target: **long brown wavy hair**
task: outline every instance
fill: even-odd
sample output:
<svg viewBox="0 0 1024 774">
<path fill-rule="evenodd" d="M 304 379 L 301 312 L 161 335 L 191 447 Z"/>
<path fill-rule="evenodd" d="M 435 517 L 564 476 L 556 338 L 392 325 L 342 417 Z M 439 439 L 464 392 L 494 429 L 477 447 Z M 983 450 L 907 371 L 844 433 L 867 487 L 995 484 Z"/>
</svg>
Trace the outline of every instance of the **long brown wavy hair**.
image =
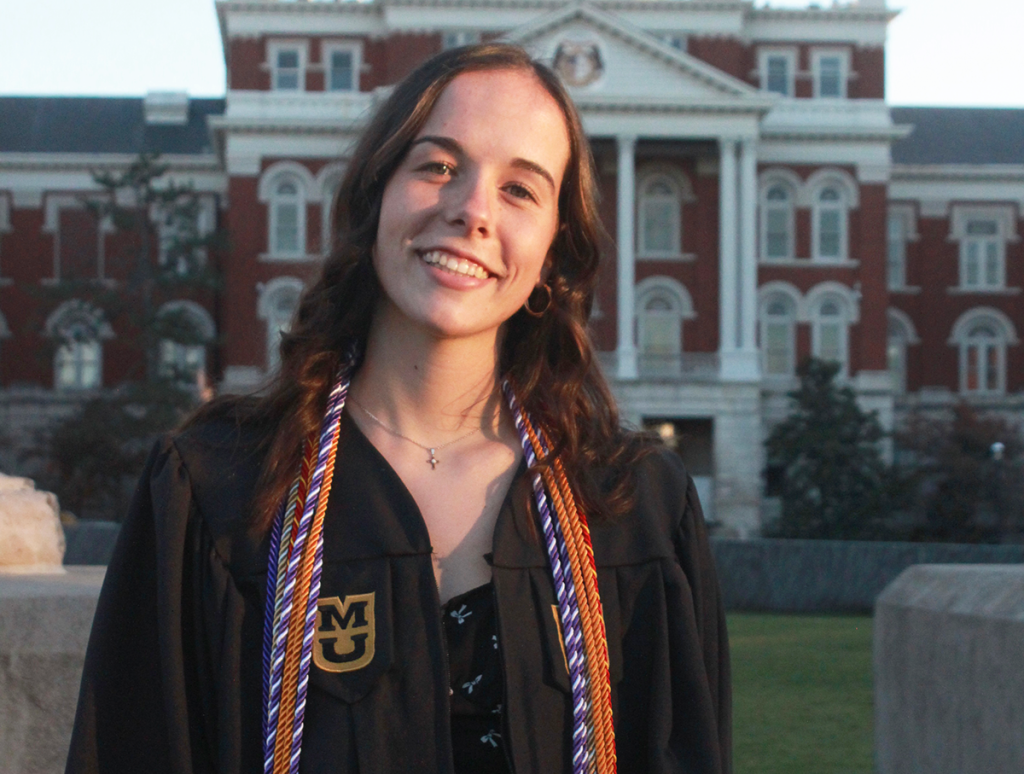
<svg viewBox="0 0 1024 774">
<path fill-rule="evenodd" d="M 622 431 L 612 394 L 598 367 L 586 326 L 593 301 L 599 257 L 599 224 L 593 161 L 578 113 L 556 74 L 515 45 L 492 43 L 453 49 L 432 57 L 399 83 L 373 116 L 354 151 L 333 207 L 333 246 L 315 283 L 302 294 L 291 331 L 281 337 L 281 368 L 265 394 L 251 399 L 221 398 L 201 410 L 188 424 L 216 416 L 230 416 L 265 428 L 264 441 L 268 446 L 252 510 L 253 528 L 267 530 L 301 464 L 303 440 L 319 429 L 329 392 L 347 350 L 363 351 L 381 288 L 371 261 L 384 190 L 447 85 L 459 74 L 475 71 L 514 69 L 533 73 L 562 109 L 570 140 L 570 154 L 558 199 L 559 227 L 550 252 L 550 309 L 540 318 L 518 311 L 506 324 L 499 361 L 500 375 L 513 383 L 518 399 L 553 440 L 552 454 L 560 456 L 584 510 L 595 517 L 624 512 L 632 500 L 631 466 L 646 446 L 638 436 Z"/>
</svg>

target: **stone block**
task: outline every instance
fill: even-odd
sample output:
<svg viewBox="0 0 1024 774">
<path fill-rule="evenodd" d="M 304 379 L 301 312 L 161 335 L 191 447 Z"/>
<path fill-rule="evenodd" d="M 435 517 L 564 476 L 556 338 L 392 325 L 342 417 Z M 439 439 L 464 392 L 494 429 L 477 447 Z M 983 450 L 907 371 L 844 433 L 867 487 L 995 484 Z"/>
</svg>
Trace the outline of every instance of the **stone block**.
<svg viewBox="0 0 1024 774">
<path fill-rule="evenodd" d="M 56 496 L 49 492 L 37 491 L 32 481 L 26 478 L 13 477 L 0 474 L 0 573 L 20 572 L 25 573 L 54 572 L 60 573 L 65 549 L 65 540 L 59 517 L 59 508 Z"/>
<path fill-rule="evenodd" d="M 876 771 L 881 774 L 1019 774 L 1024 771 L 1024 566 L 993 565 L 983 566 L 921 565 L 907 569 L 880 595 L 875 610 L 874 643 Z"/>
<path fill-rule="evenodd" d="M 105 568 L 76 568 L 63 575 L 0 575 L 0 774 L 59 774 L 63 771 L 73 723 L 87 643 Z"/>
</svg>

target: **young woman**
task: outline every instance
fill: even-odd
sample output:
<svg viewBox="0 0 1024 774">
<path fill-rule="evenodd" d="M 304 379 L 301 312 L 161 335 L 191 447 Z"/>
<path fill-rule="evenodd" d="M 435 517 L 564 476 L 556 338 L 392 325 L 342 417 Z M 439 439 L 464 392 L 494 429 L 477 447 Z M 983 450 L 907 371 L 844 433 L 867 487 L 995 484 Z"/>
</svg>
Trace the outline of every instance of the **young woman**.
<svg viewBox="0 0 1024 774">
<path fill-rule="evenodd" d="M 511 45 L 483 45 L 441 53 L 399 84 L 369 126 L 351 161 L 334 213 L 336 243 L 318 281 L 303 297 L 292 331 L 283 338 L 281 374 L 264 397 L 217 401 L 153 451 L 110 566 L 90 641 L 68 772 L 533 772 L 728 772 L 730 768 L 730 685 L 724 619 L 698 498 L 677 456 L 623 430 L 585 330 L 599 260 L 592 162 L 578 116 L 556 76 Z"/>
</svg>

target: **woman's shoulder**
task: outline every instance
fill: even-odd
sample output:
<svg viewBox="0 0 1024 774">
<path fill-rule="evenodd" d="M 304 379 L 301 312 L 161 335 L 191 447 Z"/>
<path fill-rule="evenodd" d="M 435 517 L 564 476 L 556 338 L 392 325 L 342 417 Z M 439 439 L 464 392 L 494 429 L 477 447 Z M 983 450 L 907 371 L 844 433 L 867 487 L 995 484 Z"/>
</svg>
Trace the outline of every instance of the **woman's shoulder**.
<svg viewBox="0 0 1024 774">
<path fill-rule="evenodd" d="M 592 526 L 595 552 L 603 564 L 626 564 L 657 558 L 669 558 L 675 556 L 675 537 L 687 519 L 692 519 L 699 510 L 695 490 L 680 456 L 660 443 L 650 441 L 633 466 L 634 488 L 633 505 L 625 514 L 612 517 Z"/>
<path fill-rule="evenodd" d="M 230 418 L 212 417 L 196 421 L 166 435 L 158 441 L 153 453 L 155 458 L 150 470 L 151 484 L 159 476 L 171 490 L 188 489 L 185 494 L 192 505 L 191 512 L 215 541 L 245 535 L 248 529 L 250 505 L 261 471 L 264 452 L 263 434 L 252 423 L 238 422 Z"/>
</svg>

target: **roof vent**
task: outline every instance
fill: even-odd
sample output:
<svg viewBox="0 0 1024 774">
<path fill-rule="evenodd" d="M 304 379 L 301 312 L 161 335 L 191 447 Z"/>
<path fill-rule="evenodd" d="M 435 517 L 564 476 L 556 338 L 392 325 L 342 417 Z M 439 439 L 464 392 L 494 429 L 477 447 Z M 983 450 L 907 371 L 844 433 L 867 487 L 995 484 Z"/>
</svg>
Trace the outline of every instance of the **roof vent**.
<svg viewBox="0 0 1024 774">
<path fill-rule="evenodd" d="M 185 125 L 188 121 L 188 114 L 189 98 L 187 92 L 154 92 L 147 93 L 144 99 L 144 114 L 146 124 L 159 125 Z"/>
</svg>

